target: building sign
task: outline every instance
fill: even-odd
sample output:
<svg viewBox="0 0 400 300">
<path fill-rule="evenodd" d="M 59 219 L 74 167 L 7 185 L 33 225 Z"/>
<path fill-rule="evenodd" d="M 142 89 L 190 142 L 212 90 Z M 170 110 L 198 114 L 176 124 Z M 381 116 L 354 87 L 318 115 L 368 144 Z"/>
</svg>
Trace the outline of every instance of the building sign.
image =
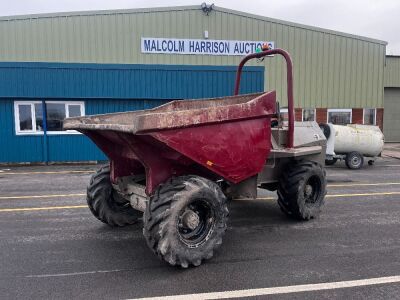
<svg viewBox="0 0 400 300">
<path fill-rule="evenodd" d="M 227 40 L 192 39 L 157 38 L 151 38 L 141 37 L 141 53 L 180 54 L 205 55 L 230 55 L 228 56 L 236 55 L 241 56 L 260 51 L 261 47 L 266 44 L 272 49 L 274 49 L 274 42 L 270 41 L 249 41 Z"/>
</svg>

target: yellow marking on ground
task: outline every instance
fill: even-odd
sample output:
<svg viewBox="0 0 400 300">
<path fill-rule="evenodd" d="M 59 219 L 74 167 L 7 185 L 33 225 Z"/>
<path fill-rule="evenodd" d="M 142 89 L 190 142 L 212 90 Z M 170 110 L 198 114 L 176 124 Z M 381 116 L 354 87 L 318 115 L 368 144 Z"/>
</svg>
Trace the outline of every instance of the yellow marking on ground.
<svg viewBox="0 0 400 300">
<path fill-rule="evenodd" d="M 46 198 L 69 197 L 83 196 L 87 195 L 83 193 L 78 193 L 76 194 L 58 194 L 42 195 L 10 196 L 0 196 L 0 199 L 17 199 Z M 400 182 L 394 182 L 390 183 L 366 183 L 344 184 L 337 184 L 327 185 L 327 187 L 342 187 L 363 186 L 377 186 L 396 185 L 400 185 Z M 272 197 L 265 197 L 263 198 L 256 198 L 259 199 L 263 200 L 267 200 L 276 199 Z M 362 195 L 366 195 L 364 194 L 359 194 Z M 347 195 L 349 194 L 344 194 Z M 330 195 L 333 196 L 335 195 Z M 241 199 L 236 199 L 239 200 Z"/>
<path fill-rule="evenodd" d="M 400 182 L 392 182 L 390 183 L 363 183 L 345 184 L 328 184 L 327 187 L 344 187 L 361 186 L 379 186 L 396 185 L 400 185 Z"/>
<path fill-rule="evenodd" d="M 12 212 L 31 211 L 52 210 L 71 209 L 86 208 L 89 206 L 85 205 L 78 205 L 74 206 L 62 206 L 44 207 L 40 207 L 22 208 L 6 208 L 0 209 L 0 212 Z"/>
<path fill-rule="evenodd" d="M 326 198 L 333 198 L 348 197 L 352 197 L 371 196 L 381 196 L 396 195 L 400 195 L 400 192 L 379 192 L 375 193 L 363 193 L 343 194 L 338 194 L 326 195 Z M 255 199 L 258 200 L 274 200 L 277 198 L 275 197 L 259 197 Z M 252 200 L 254 199 L 246 198 L 240 198 L 236 199 L 233 200 Z"/>
<path fill-rule="evenodd" d="M 42 198 L 49 198 L 66 197 L 85 196 L 86 194 L 79 193 L 77 194 L 61 194 L 43 195 L 33 195 L 15 196 L 0 196 L 0 199 L 23 199 Z"/>
<path fill-rule="evenodd" d="M 94 171 L 86 170 L 87 171 L 81 170 L 72 170 L 68 171 L 41 171 L 23 172 L 0 172 L 0 175 L 24 175 L 41 174 L 60 174 L 79 173 L 94 173 Z"/>
<path fill-rule="evenodd" d="M 20 208 L 4 208 L 0 209 L 0 212 L 8 212 L 29 211 L 52 210 L 69 209 L 86 208 L 89 206 L 85 205 L 78 205 L 74 206 L 62 206 L 42 207 Z M 326 198 L 331 198 L 350 197 L 373 196 L 381 196 L 396 195 L 400 195 L 400 192 L 379 192 L 377 193 L 364 193 L 344 194 L 340 194 L 326 195 Z M 259 200 L 274 200 L 277 198 L 273 197 L 260 197 L 256 199 Z M 240 198 L 234 200 L 245 200 L 243 201 L 249 200 L 253 200 L 251 199 Z"/>
<path fill-rule="evenodd" d="M 400 192 L 377 192 L 375 193 L 362 193 L 344 194 L 340 194 L 326 195 L 327 198 L 347 197 L 353 197 L 368 196 L 372 196 L 389 195 L 400 195 Z"/>
</svg>

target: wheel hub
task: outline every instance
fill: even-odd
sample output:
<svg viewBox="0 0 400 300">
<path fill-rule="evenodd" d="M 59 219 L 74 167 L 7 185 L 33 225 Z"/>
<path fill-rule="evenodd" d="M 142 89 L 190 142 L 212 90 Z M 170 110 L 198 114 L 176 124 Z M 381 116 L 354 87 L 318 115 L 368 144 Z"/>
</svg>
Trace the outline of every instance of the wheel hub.
<svg viewBox="0 0 400 300">
<path fill-rule="evenodd" d="M 314 204 L 318 199 L 321 188 L 321 183 L 318 177 L 319 176 L 311 176 L 307 181 L 307 182 L 304 188 L 304 195 L 305 201 L 307 205 L 314 205 Z"/>
<path fill-rule="evenodd" d="M 202 199 L 198 199 L 189 204 L 181 213 L 178 219 L 177 225 L 180 238 L 183 242 L 191 248 L 195 248 L 197 247 L 207 240 L 207 236 L 212 233 L 213 227 L 214 214 L 211 206 L 206 201 Z"/>
<path fill-rule="evenodd" d="M 305 191 L 305 196 L 308 197 L 312 196 L 313 192 L 313 188 L 312 186 L 308 184 L 307 186 L 306 184 Z"/>
<path fill-rule="evenodd" d="M 359 158 L 357 157 L 353 157 L 352 160 L 353 165 L 358 165 L 359 163 Z"/>
<path fill-rule="evenodd" d="M 199 215 L 195 212 L 192 210 L 188 210 L 183 214 L 182 219 L 182 225 L 187 228 L 191 230 L 192 230 L 196 229 L 199 225 L 200 221 Z"/>
</svg>

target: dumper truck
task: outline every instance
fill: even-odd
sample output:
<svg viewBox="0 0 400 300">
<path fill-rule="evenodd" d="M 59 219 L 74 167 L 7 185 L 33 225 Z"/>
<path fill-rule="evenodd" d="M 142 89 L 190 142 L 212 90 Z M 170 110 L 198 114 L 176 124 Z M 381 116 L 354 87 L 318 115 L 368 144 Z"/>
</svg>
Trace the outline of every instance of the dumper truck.
<svg viewBox="0 0 400 300">
<path fill-rule="evenodd" d="M 143 219 L 143 235 L 150 249 L 164 262 L 182 267 L 198 266 L 204 261 L 210 259 L 221 244 L 228 222 L 228 211 L 227 198 L 244 198 L 257 199 L 257 188 L 277 191 L 278 198 L 277 203 L 284 214 L 297 220 L 306 221 L 318 216 L 324 203 L 326 191 L 326 175 L 324 170 L 326 139 L 316 122 L 294 122 L 292 63 L 289 53 L 281 49 L 267 50 L 245 56 L 238 66 L 234 95 L 221 98 L 173 101 L 153 109 L 69 118 L 64 121 L 64 128 L 77 130 L 91 139 L 109 157 L 109 163 L 92 176 L 87 189 L 87 202 L 91 212 L 99 220 L 111 226 L 126 226 Z M 240 79 L 243 66 L 249 59 L 260 58 L 269 55 L 283 55 L 287 67 L 288 126 L 280 122 L 276 91 L 239 95 Z"/>
</svg>

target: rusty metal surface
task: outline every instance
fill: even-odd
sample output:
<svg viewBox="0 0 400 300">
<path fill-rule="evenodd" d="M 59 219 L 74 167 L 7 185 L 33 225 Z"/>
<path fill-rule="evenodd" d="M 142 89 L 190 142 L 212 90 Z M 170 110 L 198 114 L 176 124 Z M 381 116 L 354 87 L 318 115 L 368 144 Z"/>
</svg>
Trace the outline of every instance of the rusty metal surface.
<svg viewBox="0 0 400 300">
<path fill-rule="evenodd" d="M 147 110 L 67 119 L 64 124 L 65 129 L 77 129 L 92 139 L 99 148 L 111 159 L 111 179 L 113 183 L 117 183 L 118 178 L 131 175 L 145 174 L 146 194 L 151 195 L 157 186 L 171 177 L 189 174 L 199 175 L 214 180 L 222 178 L 233 183 L 237 183 L 255 175 L 262 170 L 265 160 L 269 153 L 271 147 L 270 138 L 271 134 L 270 121 L 275 112 L 275 92 L 237 96 L 213 99 L 197 100 L 175 101 L 151 110 Z"/>
<path fill-rule="evenodd" d="M 270 92 L 264 94 L 260 93 L 210 99 L 198 100 L 180 100 L 171 102 L 153 109 L 128 112 L 69 118 L 64 121 L 64 129 L 87 130 L 111 130 L 123 132 L 129 132 L 134 134 L 154 130 L 170 129 L 175 128 L 195 126 L 202 123 L 220 122 L 251 118 L 275 112 L 275 101 L 270 100 L 275 97 L 275 92 Z"/>
<path fill-rule="evenodd" d="M 186 129 L 156 132 L 153 136 L 178 152 L 183 154 L 200 165 L 232 183 L 238 183 L 260 172 L 270 151 L 270 118 L 263 119 L 255 119 L 236 122 L 197 127 Z"/>
</svg>

